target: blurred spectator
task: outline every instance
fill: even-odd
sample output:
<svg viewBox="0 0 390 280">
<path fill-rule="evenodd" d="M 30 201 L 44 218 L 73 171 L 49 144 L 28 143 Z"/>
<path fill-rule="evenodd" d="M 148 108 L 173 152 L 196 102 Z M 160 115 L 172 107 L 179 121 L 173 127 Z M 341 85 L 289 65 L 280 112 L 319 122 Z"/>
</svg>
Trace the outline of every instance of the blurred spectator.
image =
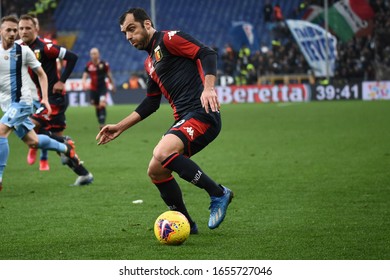
<svg viewBox="0 0 390 280">
<path fill-rule="evenodd" d="M 235 71 L 236 63 L 236 55 L 233 49 L 230 44 L 226 44 L 221 57 L 222 61 L 222 63 L 223 73 L 228 75 L 233 76 Z"/>
<path fill-rule="evenodd" d="M 36 1 L 32 0 L 2 0 L 1 3 L 1 10 L 4 16 L 5 15 L 14 15 L 18 17 L 29 12 L 29 11 L 33 9 Z"/>
<path fill-rule="evenodd" d="M 239 51 L 238 54 L 238 62 L 237 60 L 238 69 L 242 69 L 247 67 L 246 66 L 249 62 L 249 58 L 251 55 L 251 51 L 248 46 L 244 45 L 243 45 Z"/>
<path fill-rule="evenodd" d="M 143 75 L 136 74 L 138 73 L 134 73 L 130 76 L 129 81 L 129 88 L 132 89 L 137 89 L 139 88 L 146 89 L 146 84 L 142 76 Z"/>
<path fill-rule="evenodd" d="M 371 36 L 365 37 L 355 37 L 350 41 L 346 43 L 338 42 L 337 49 L 338 56 L 336 61 L 335 78 L 345 82 L 358 79 L 370 80 L 381 79 L 387 79 L 390 74 L 390 9 L 389 0 L 371 0 L 370 3 L 375 11 L 374 28 Z M 236 62 L 227 59 L 227 53 L 234 53 L 234 50 L 230 48 L 225 48 L 223 56 L 223 70 L 224 74 L 233 75 L 232 70 L 234 67 L 232 63 L 236 65 L 236 71 L 234 76 L 236 84 L 250 84 L 258 80 L 249 77 L 249 71 L 252 76 L 254 71 L 258 77 L 266 75 L 289 74 L 306 74 L 313 73 L 287 27 L 283 23 L 283 14 L 279 5 L 275 5 L 274 14 L 276 23 L 273 27 L 273 35 L 272 48 L 270 49 L 264 45 L 259 50 L 254 53 L 247 52 L 245 46 L 238 51 L 238 58 Z M 301 2 L 294 16 L 296 16 L 299 11 L 303 11 L 307 6 L 312 4 L 323 5 L 323 1 L 317 0 L 309 0 Z M 338 1 L 328 1 L 330 5 Z"/>
<path fill-rule="evenodd" d="M 139 82 L 139 78 L 138 75 L 134 74 L 132 74 L 129 79 L 129 88 L 132 89 L 138 89 L 140 86 Z"/>
<path fill-rule="evenodd" d="M 263 12 L 264 21 L 266 22 L 270 22 L 272 21 L 273 7 L 269 0 L 267 0 L 265 4 L 264 3 Z"/>
<path fill-rule="evenodd" d="M 279 4 L 276 4 L 273 8 L 273 13 L 274 21 L 279 22 L 279 21 L 283 21 L 284 19 L 282 10 Z"/>
<path fill-rule="evenodd" d="M 250 63 L 246 65 L 242 65 L 242 66 L 238 74 L 236 75 L 235 80 L 236 85 L 252 85 L 257 84 L 257 80 L 258 78 L 256 70 L 253 64 Z"/>
</svg>

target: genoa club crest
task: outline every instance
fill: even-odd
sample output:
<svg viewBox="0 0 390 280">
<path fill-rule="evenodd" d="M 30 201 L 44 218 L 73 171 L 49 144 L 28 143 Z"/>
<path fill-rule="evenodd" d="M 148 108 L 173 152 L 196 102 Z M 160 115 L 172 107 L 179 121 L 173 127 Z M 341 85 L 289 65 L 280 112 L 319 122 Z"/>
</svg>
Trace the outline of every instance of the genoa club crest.
<svg viewBox="0 0 390 280">
<path fill-rule="evenodd" d="M 41 59 L 41 53 L 39 49 L 35 50 L 34 51 L 35 55 L 38 61 L 39 60 Z"/>
<path fill-rule="evenodd" d="M 160 46 L 157 46 L 154 50 L 154 51 L 156 62 L 159 62 L 162 58 L 163 56 Z"/>
</svg>

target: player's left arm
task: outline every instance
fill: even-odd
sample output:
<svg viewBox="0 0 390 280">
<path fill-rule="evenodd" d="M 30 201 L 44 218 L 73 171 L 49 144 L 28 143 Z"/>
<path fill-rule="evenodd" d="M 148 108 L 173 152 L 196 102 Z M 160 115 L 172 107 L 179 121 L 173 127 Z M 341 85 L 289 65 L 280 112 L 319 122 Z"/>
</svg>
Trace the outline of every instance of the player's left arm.
<svg viewBox="0 0 390 280">
<path fill-rule="evenodd" d="M 59 93 L 63 93 L 65 88 L 65 83 L 71 74 L 75 66 L 78 59 L 78 56 L 74 53 L 62 47 L 60 47 L 60 51 L 58 57 L 59 58 L 66 61 L 66 64 L 64 69 L 61 74 L 60 78 L 58 82 L 54 84 L 53 89 L 54 92 Z"/>
<path fill-rule="evenodd" d="M 220 103 L 219 103 L 217 94 L 215 90 L 216 77 L 217 69 L 217 55 L 216 51 L 206 46 L 202 46 L 199 50 L 197 56 L 201 63 L 205 76 L 204 85 L 204 89 L 201 95 L 201 100 L 202 106 L 208 114 L 210 109 L 213 112 L 219 111 L 220 107 Z"/>
<path fill-rule="evenodd" d="M 217 65 L 217 52 L 211 48 L 205 45 L 188 34 L 178 31 L 179 32 L 173 31 L 165 34 L 164 39 L 164 43 L 167 48 L 172 54 L 189 58 L 195 61 L 200 60 L 205 77 L 204 82 L 204 89 L 201 96 L 201 102 L 207 114 L 211 108 L 214 113 L 220 109 L 220 105 L 214 86 L 216 81 Z"/>
</svg>

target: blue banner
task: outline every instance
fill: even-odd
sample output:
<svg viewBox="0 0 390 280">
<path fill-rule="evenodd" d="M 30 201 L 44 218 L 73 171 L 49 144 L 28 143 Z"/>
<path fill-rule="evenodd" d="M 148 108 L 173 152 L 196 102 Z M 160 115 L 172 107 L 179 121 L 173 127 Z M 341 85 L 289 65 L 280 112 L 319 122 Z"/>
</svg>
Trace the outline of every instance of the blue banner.
<svg viewBox="0 0 390 280">
<path fill-rule="evenodd" d="M 237 21 L 239 22 L 232 22 L 232 26 L 229 33 L 231 43 L 232 47 L 236 50 L 238 50 L 244 45 L 250 48 L 252 50 L 250 51 L 255 51 L 259 50 L 259 39 L 253 25 L 250 23 L 242 21 Z"/>
<path fill-rule="evenodd" d="M 287 20 L 286 22 L 299 46 L 302 53 L 313 71 L 315 76 L 318 77 L 334 76 L 335 65 L 337 56 L 337 39 L 323 28 L 316 24 L 301 20 Z"/>
</svg>

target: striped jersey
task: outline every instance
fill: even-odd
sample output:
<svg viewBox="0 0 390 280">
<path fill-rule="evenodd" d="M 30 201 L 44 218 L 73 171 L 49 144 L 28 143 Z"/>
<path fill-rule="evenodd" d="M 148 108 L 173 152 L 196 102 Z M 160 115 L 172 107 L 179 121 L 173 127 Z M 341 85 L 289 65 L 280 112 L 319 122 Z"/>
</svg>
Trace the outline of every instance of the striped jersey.
<svg viewBox="0 0 390 280">
<path fill-rule="evenodd" d="M 148 75 L 147 86 L 147 96 L 157 96 L 163 94 L 170 104 L 174 112 L 174 118 L 177 120 L 186 113 L 202 108 L 200 97 L 204 88 L 204 75 L 201 60 L 208 55 L 216 56 L 216 52 L 188 34 L 180 31 L 156 31 L 153 36 L 146 50 L 149 54 L 144 63 L 145 69 Z"/>
<path fill-rule="evenodd" d="M 34 54 L 38 60 L 42 65 L 42 67 L 46 74 L 48 79 L 48 96 L 53 95 L 53 87 L 55 83 L 59 81 L 59 74 L 57 70 L 57 58 L 62 59 L 65 57 L 67 50 L 63 47 L 56 45 L 50 40 L 44 39 L 38 37 L 28 46 L 33 50 Z M 39 86 L 39 82 L 38 77 L 35 73 L 32 73 L 32 79 L 37 86 Z M 41 94 L 39 91 L 39 95 Z"/>
<path fill-rule="evenodd" d="M 102 60 L 101 59 L 97 65 L 96 65 L 91 61 L 87 62 L 84 72 L 88 73 L 90 76 L 91 81 L 90 84 L 90 89 L 93 91 L 106 91 L 107 89 L 105 78 L 107 77 L 109 70 L 110 72 L 110 67 L 108 62 Z"/>
<path fill-rule="evenodd" d="M 29 85 L 29 80 L 28 66 L 32 69 L 40 67 L 41 63 L 36 58 L 31 49 L 26 46 L 22 46 L 16 43 L 14 43 L 13 47 L 5 51 L 1 43 L 0 46 L 0 103 L 1 109 L 5 112 L 9 107 L 11 103 L 18 102 L 24 102 L 29 105 L 32 104 L 32 96 L 31 89 Z"/>
</svg>

